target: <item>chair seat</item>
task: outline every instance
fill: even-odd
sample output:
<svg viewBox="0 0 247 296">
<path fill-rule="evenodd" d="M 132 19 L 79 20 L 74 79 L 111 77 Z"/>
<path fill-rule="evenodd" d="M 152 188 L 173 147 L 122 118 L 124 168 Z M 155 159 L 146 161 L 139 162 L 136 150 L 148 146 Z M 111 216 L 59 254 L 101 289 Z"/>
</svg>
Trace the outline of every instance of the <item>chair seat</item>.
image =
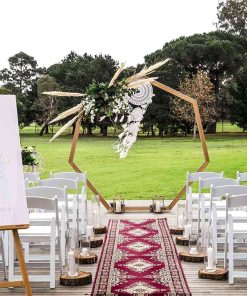
<svg viewBox="0 0 247 296">
<path fill-rule="evenodd" d="M 247 234 L 247 223 L 233 223 L 233 232 L 239 234 Z M 247 236 L 246 237 L 247 239 Z"/>
<path fill-rule="evenodd" d="M 19 230 L 19 234 L 22 238 L 24 236 L 29 237 L 27 236 L 33 237 L 34 235 L 41 236 L 50 236 L 51 234 L 51 226 L 30 226 L 29 228 L 25 229 L 23 229 Z"/>
<path fill-rule="evenodd" d="M 41 213 L 37 212 L 33 212 L 29 213 L 29 220 L 32 221 L 44 221 L 51 220 L 56 217 L 56 214 L 51 212 L 45 212 Z M 59 218 L 61 218 L 61 213 L 59 213 Z"/>
<path fill-rule="evenodd" d="M 216 206 L 217 209 L 221 209 L 219 208 L 225 209 L 226 207 L 226 202 L 225 200 L 221 200 L 219 201 L 213 201 L 213 202 Z M 205 202 L 205 207 L 208 208 L 210 207 L 210 202 L 208 201 Z"/>
<path fill-rule="evenodd" d="M 192 199 L 195 199 L 193 198 L 198 199 L 199 199 L 199 193 L 192 193 Z M 209 199 L 210 197 L 210 193 L 203 193 L 204 198 Z"/>
<path fill-rule="evenodd" d="M 247 219 L 247 212 L 243 211 L 229 211 L 229 214 L 231 214 L 234 220 L 235 219 Z M 217 219 L 224 219 L 225 221 L 225 217 L 226 213 L 223 209 L 222 211 L 217 211 Z"/>
</svg>

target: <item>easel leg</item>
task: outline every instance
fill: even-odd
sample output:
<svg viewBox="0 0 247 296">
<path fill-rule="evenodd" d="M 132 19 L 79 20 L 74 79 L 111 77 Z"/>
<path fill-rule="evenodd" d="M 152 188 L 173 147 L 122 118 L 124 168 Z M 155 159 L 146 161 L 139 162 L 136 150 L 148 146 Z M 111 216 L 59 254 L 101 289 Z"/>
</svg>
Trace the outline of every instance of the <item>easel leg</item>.
<svg viewBox="0 0 247 296">
<path fill-rule="evenodd" d="M 26 266 L 24 259 L 23 252 L 19 237 L 18 230 L 14 229 L 16 230 L 13 230 L 13 234 L 16 251 L 22 276 L 23 281 L 25 286 L 26 294 L 28 296 L 32 296 L 32 292 L 31 287 L 28 276 Z"/>
</svg>

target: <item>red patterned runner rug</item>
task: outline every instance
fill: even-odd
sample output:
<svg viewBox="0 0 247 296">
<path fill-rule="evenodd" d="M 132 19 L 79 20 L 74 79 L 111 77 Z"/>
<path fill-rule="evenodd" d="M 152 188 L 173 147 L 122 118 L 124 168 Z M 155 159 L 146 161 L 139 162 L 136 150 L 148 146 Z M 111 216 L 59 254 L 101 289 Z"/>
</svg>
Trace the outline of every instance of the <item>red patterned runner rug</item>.
<svg viewBox="0 0 247 296">
<path fill-rule="evenodd" d="M 150 219 L 146 220 L 109 220 L 108 233 L 105 239 L 91 295 L 103 296 L 104 295 L 110 296 L 147 295 L 159 296 L 164 295 L 174 296 L 176 295 L 180 296 L 191 295 L 182 267 L 179 260 L 175 245 L 169 231 L 169 228 L 166 219 Z"/>
</svg>

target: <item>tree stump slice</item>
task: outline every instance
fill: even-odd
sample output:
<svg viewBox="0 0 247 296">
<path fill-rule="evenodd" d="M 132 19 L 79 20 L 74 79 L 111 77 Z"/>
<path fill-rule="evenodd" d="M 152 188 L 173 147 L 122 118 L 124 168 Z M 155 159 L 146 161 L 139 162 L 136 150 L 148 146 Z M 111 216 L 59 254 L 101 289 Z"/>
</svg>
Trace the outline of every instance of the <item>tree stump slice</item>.
<svg viewBox="0 0 247 296">
<path fill-rule="evenodd" d="M 188 238 L 180 237 L 176 237 L 176 244 L 179 245 L 184 246 L 188 246 L 189 244 L 189 240 Z M 196 245 L 197 241 L 195 241 L 191 244 Z"/>
<path fill-rule="evenodd" d="M 103 239 L 102 238 L 98 238 L 96 237 L 90 240 L 90 248 L 96 248 L 101 247 L 103 243 Z M 82 241 L 81 244 L 82 247 L 88 247 L 88 242 L 86 242 Z"/>
<path fill-rule="evenodd" d="M 75 256 L 76 260 L 76 262 L 78 262 L 80 264 L 93 264 L 97 262 L 98 256 L 96 254 L 90 253 L 89 255 L 85 256 L 80 255 L 80 254 Z"/>
<path fill-rule="evenodd" d="M 170 233 L 173 235 L 183 235 L 183 228 L 179 228 L 175 227 L 174 228 L 170 228 Z"/>
<path fill-rule="evenodd" d="M 179 255 L 179 259 L 186 262 L 199 263 L 200 263 L 204 262 L 204 258 L 205 259 L 207 255 L 202 253 L 196 254 L 191 254 L 188 252 L 180 252 Z"/>
<path fill-rule="evenodd" d="M 103 234 L 107 233 L 107 227 L 106 226 L 102 226 L 100 227 L 95 227 L 94 229 L 94 233 L 97 234 Z"/>
<path fill-rule="evenodd" d="M 228 271 L 225 269 L 216 269 L 216 270 L 211 272 L 205 269 L 202 269 L 198 271 L 198 277 L 202 279 L 216 280 L 221 281 L 227 280 L 228 276 Z"/>
<path fill-rule="evenodd" d="M 69 277 L 67 274 L 65 275 L 60 276 L 60 285 L 67 286 L 71 286 L 69 287 L 76 286 L 82 286 L 87 285 L 92 283 L 92 274 L 88 272 L 80 272 L 77 277 Z"/>
</svg>

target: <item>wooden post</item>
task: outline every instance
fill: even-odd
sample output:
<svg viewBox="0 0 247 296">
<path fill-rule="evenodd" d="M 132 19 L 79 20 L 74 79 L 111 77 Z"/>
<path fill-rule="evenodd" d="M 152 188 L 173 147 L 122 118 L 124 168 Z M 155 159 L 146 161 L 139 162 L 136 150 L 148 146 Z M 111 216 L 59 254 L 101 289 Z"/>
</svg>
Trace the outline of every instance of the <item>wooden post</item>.
<svg viewBox="0 0 247 296">
<path fill-rule="evenodd" d="M 25 287 L 26 295 L 27 296 L 32 296 L 32 292 L 27 271 L 23 253 L 22 247 L 19 236 L 18 232 L 18 228 L 15 228 L 14 226 L 10 228 L 12 229 L 6 228 L 4 230 L 12 230 L 14 241 L 16 252 L 18 259 L 22 276 L 22 281 L 0 282 L 0 288 L 17 287 Z M 3 230 L 3 226 L 2 228 L 1 226 L 1 230 Z"/>
</svg>

